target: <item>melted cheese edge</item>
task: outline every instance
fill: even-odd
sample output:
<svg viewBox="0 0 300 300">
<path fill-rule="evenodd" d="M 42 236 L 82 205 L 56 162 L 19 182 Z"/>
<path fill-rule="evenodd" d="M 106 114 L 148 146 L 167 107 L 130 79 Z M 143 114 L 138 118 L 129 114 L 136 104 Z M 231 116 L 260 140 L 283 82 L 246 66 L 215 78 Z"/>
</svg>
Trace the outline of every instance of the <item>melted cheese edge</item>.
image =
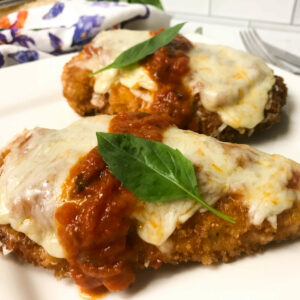
<svg viewBox="0 0 300 300">
<path fill-rule="evenodd" d="M 62 188 L 71 168 L 78 160 L 82 156 L 97 145 L 95 131 L 107 132 L 112 116 L 101 116 L 81 119 L 63 130 L 54 130 L 37 128 L 27 132 L 7 146 L 11 151 L 6 157 L 0 171 L 0 224 L 9 224 L 17 231 L 22 232 L 45 249 L 49 254 L 55 257 L 65 257 L 57 238 L 54 217 L 55 209 L 66 200 L 62 196 Z M 300 199 L 300 191 L 287 188 L 287 185 L 293 174 L 293 170 L 300 172 L 300 167 L 297 163 L 277 155 L 269 155 L 246 146 L 222 143 L 210 137 L 174 128 L 170 128 L 164 132 L 163 142 L 173 148 L 179 149 L 194 165 L 201 166 L 196 173 L 200 193 L 205 201 L 212 205 L 221 197 L 228 192 L 238 192 L 242 195 L 244 204 L 249 208 L 249 219 L 255 225 L 259 225 L 267 218 L 275 228 L 277 215 L 289 208 Z M 198 210 L 204 211 L 198 202 L 187 199 L 183 199 L 164 203 L 156 203 L 140 202 L 141 208 L 133 217 L 138 221 L 138 234 L 144 241 L 163 248 L 169 236 L 173 233 L 177 226 L 185 222 Z M 241 168 L 241 160 L 245 166 Z"/>
<path fill-rule="evenodd" d="M 62 186 L 66 179 L 72 166 L 77 162 L 80 157 L 84 155 L 97 145 L 96 131 L 108 131 L 108 126 L 112 116 L 98 116 L 92 119 L 88 118 L 79 120 L 63 130 L 56 130 L 37 128 L 26 132 L 8 145 L 6 149 L 10 149 L 10 153 L 6 156 L 4 163 L 0 170 L 0 224 L 10 224 L 12 228 L 17 231 L 22 232 L 35 242 L 40 245 L 51 255 L 59 258 L 64 257 L 63 251 L 58 241 L 56 234 L 56 228 L 54 222 L 54 216 L 57 206 L 65 200 L 60 198 Z"/>
<path fill-rule="evenodd" d="M 202 104 L 209 111 L 217 113 L 220 117 L 223 123 L 242 132 L 246 129 L 252 129 L 263 120 L 265 107 L 268 100 L 268 94 L 275 81 L 272 70 L 259 58 L 238 50 L 229 47 L 199 43 L 195 43 L 193 49 L 189 51 L 191 71 L 184 77 L 184 83 L 191 91 L 193 95 L 200 93 Z M 120 83 L 130 89 L 133 94 L 144 100 L 142 109 L 152 105 L 157 85 L 150 77 L 146 69 L 141 66 L 134 66 L 130 68 L 107 70 L 97 75 L 94 86 L 94 92 L 104 94 L 109 92 L 113 84 Z M 93 41 L 93 47 L 100 50 L 98 55 L 94 55 L 88 60 L 77 63 L 80 67 L 89 69 L 93 72 L 111 63 L 119 54 L 138 43 L 150 38 L 149 31 L 114 30 L 99 33 Z"/>
<path fill-rule="evenodd" d="M 141 31 L 125 30 L 121 30 L 103 31 L 96 36 L 92 42 L 92 46 L 96 49 L 100 49 L 99 55 L 94 55 L 88 60 L 77 63 L 79 67 L 86 68 L 94 72 L 110 64 L 123 52 L 129 48 L 150 38 L 151 36 L 149 31 Z M 147 70 L 144 67 L 135 65 L 131 67 L 119 69 L 109 69 L 100 73 L 95 76 L 94 91 L 99 94 L 103 94 L 108 93 L 113 85 L 119 83 L 129 88 L 132 93 L 145 101 L 144 105 L 147 106 L 153 101 L 153 95 L 157 88 L 157 84 L 151 79 Z"/>
<path fill-rule="evenodd" d="M 220 117 L 224 124 L 228 125 L 236 129 L 252 129 L 263 120 L 265 107 L 268 100 L 268 93 L 271 89 L 275 81 L 272 70 L 259 58 L 251 55 L 239 50 L 223 46 L 198 43 L 194 47 L 189 53 L 191 70 L 184 80 L 185 84 L 191 88 L 193 94 L 200 93 L 202 104 L 209 111 L 216 112 Z"/>
<path fill-rule="evenodd" d="M 249 219 L 252 224 L 259 225 L 266 219 L 276 228 L 277 222 L 277 215 L 287 209 L 291 208 L 295 202 L 300 200 L 300 190 L 288 189 L 287 185 L 292 176 L 294 170 L 300 171 L 300 165 L 282 156 L 263 153 L 246 145 L 238 145 L 220 142 L 213 138 L 190 131 L 186 131 L 175 128 L 171 128 L 164 132 L 163 143 L 182 152 L 194 165 L 200 167 L 196 173 L 200 194 L 205 201 L 211 205 L 228 193 L 239 193 L 242 197 L 243 202 L 249 209 Z M 177 201 L 160 203 L 142 202 L 145 209 L 135 216 L 140 223 L 138 230 L 140 237 L 149 243 L 161 246 L 174 231 L 176 227 L 188 220 L 197 210 L 205 211 L 198 202 L 187 199 Z M 244 167 L 240 166 L 243 161 Z M 149 222 L 149 212 L 151 217 Z"/>
</svg>

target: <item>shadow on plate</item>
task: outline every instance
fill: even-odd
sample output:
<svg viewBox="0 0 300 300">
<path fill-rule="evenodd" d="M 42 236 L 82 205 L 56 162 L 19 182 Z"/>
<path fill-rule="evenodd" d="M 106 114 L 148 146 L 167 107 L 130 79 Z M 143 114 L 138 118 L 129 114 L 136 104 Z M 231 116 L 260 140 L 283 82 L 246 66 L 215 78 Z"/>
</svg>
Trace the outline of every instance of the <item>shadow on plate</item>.
<svg viewBox="0 0 300 300">
<path fill-rule="evenodd" d="M 208 270 L 217 270 L 222 267 L 225 263 L 218 263 L 211 265 L 203 265 L 200 263 L 185 263 L 187 264 L 171 265 L 164 265 L 158 270 L 149 269 L 136 272 L 136 280 L 126 291 L 122 292 L 121 299 L 128 299 L 141 292 L 142 293 L 148 285 L 150 285 L 157 281 L 172 277 L 182 273 L 194 270 L 197 268 L 200 268 Z M 289 245 L 294 245 L 300 242 L 300 238 L 295 238 L 297 239 L 288 241 L 284 241 L 280 243 L 272 243 L 268 245 L 260 251 L 251 255 L 243 255 L 238 257 L 227 264 L 234 264 L 239 262 L 244 259 L 255 259 L 255 257 L 259 257 L 265 255 L 269 252 L 275 251 L 276 252 L 287 247 Z"/>
<path fill-rule="evenodd" d="M 199 263 L 185 263 L 187 264 L 171 265 L 164 265 L 158 270 L 149 269 L 136 272 L 136 281 L 126 291 L 122 292 L 121 297 L 123 299 L 128 299 L 140 293 L 143 293 L 146 287 L 153 284 L 157 281 L 163 280 L 182 273 L 192 271 L 200 267 L 203 271 L 208 270 L 217 270 L 222 267 L 224 263 L 209 265 L 202 265 Z M 14 284 L 22 296 L 22 300 L 41 300 L 37 294 L 34 285 L 31 281 L 30 276 L 26 276 L 18 267 L 13 273 Z M 294 245 L 300 241 L 299 237 L 293 241 L 285 241 L 279 244 L 271 244 L 266 246 L 263 251 L 250 255 L 244 255 L 229 263 L 230 264 L 234 264 L 244 259 L 255 259 L 255 257 L 265 255 L 269 252 L 275 251 L 276 252 L 290 245 Z M 14 255 L 7 255 L 4 259 L 18 265 L 20 268 L 28 264 L 19 261 Z M 45 272 L 49 273 L 49 276 L 53 276 L 52 271 L 37 268 L 32 266 L 35 272 Z M 75 285 L 70 278 L 63 281 L 69 285 Z"/>
<path fill-rule="evenodd" d="M 151 269 L 138 271 L 136 273 L 136 281 L 126 290 L 122 294 L 122 298 L 130 298 L 134 295 L 144 291 L 147 285 L 155 283 L 153 282 L 158 281 L 174 276 L 181 273 L 186 272 L 193 270 L 197 268 L 201 268 L 218 269 L 222 264 L 206 265 L 202 265 L 199 263 L 184 263 L 186 264 L 172 265 L 164 265 L 158 270 Z"/>
</svg>

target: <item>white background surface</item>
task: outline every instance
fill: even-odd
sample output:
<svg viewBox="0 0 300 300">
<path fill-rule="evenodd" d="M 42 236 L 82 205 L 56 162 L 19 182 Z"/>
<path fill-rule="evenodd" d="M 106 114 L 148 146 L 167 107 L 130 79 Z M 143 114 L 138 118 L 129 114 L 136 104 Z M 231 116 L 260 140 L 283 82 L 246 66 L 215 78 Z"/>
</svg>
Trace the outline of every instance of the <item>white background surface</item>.
<svg viewBox="0 0 300 300">
<path fill-rule="evenodd" d="M 300 25 L 300 5 L 299 0 L 186 0 L 182 1 L 174 0 L 161 0 L 166 10 L 174 13 L 186 13 L 200 16 L 206 16 L 238 19 L 251 20 L 258 20 L 264 22 L 287 24 L 293 26 Z"/>
<path fill-rule="evenodd" d="M 294 0 L 254 0 L 250 1 L 246 0 L 241 1 L 237 0 L 211 0 L 211 11 L 212 15 L 233 17 L 235 18 L 244 19 L 261 20 L 266 21 L 286 23 L 290 23 L 291 19 L 291 13 L 293 10 Z"/>
<path fill-rule="evenodd" d="M 247 28 L 250 23 L 256 28 L 263 39 L 274 45 L 285 49 L 298 55 L 300 54 L 300 0 L 186 0 L 182 1 L 176 0 L 162 0 L 166 11 L 173 15 L 178 21 L 187 20 L 194 24 L 192 30 L 200 26 L 203 27 L 203 34 L 223 43 L 237 47 L 242 42 L 240 42 L 239 31 Z M 236 41 L 239 41 L 237 46 Z"/>
<path fill-rule="evenodd" d="M 298 286 L 300 271 L 300 242 L 292 242 L 282 245 L 273 247 L 264 253 L 239 259 L 234 263 L 211 266 L 203 266 L 199 264 L 183 265 L 176 267 L 165 267 L 158 271 L 146 271 L 138 273 L 136 283 L 126 291 L 109 295 L 104 299 L 129 299 L 154 300 L 161 299 L 165 300 L 200 299 L 299 299 L 299 291 Z M 54 58 L 0 70 L 0 145 L 2 146 L 15 134 L 22 131 L 26 127 L 42 126 L 53 128 L 62 128 L 78 118 L 68 106 L 62 96 L 61 91 L 60 76 L 63 64 L 71 57 L 67 56 Z M 57 281 L 50 272 L 26 264 L 22 265 L 9 256 L 0 258 L 0 300 L 73 300 L 80 299 L 75 286 L 68 280 Z M 276 73 L 283 76 L 289 88 L 288 103 L 284 110 L 282 122 L 261 135 L 250 139 L 249 143 L 265 151 L 282 154 L 300 162 L 300 140 L 299 136 L 300 118 L 300 81 L 298 77 L 276 69 Z"/>
</svg>

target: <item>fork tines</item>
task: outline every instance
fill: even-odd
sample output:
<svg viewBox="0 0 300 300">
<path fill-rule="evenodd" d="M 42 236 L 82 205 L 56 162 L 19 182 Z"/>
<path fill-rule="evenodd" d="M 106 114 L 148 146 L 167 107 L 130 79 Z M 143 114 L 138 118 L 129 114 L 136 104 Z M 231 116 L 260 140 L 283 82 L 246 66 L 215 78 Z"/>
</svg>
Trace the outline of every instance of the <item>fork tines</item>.
<svg viewBox="0 0 300 300">
<path fill-rule="evenodd" d="M 279 58 L 272 54 L 271 46 L 276 49 L 278 55 L 280 51 L 287 53 L 287 52 L 276 47 L 270 45 L 271 47 L 268 47 L 268 44 L 263 41 L 253 27 L 249 29 L 241 32 L 240 33 L 241 38 L 247 51 L 252 54 L 260 57 L 267 62 L 282 68 L 296 74 L 300 74 L 300 69 L 297 65 L 296 61 L 298 58 L 298 62 L 300 62 L 300 58 L 296 56 L 289 53 L 291 58 L 293 59 L 293 63 L 289 64 L 280 60 Z M 274 48 L 273 51 L 274 53 Z"/>
</svg>

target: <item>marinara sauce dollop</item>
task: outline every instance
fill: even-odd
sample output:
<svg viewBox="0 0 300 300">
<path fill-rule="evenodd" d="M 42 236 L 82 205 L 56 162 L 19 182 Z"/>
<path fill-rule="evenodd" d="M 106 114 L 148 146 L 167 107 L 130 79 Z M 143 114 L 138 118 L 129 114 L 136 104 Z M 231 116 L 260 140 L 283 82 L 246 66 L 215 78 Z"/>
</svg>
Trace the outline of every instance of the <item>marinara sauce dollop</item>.
<svg viewBox="0 0 300 300">
<path fill-rule="evenodd" d="M 75 282 L 85 293 L 96 294 L 103 291 L 103 287 L 111 291 L 123 290 L 135 280 L 134 269 L 135 258 L 133 247 L 127 239 L 129 230 L 134 226 L 131 216 L 139 199 L 122 185 L 120 181 L 115 178 L 98 152 L 96 147 L 76 163 L 71 170 L 63 188 L 62 198 L 67 200 L 56 211 L 55 216 L 59 240 L 64 249 L 66 258 L 70 265 L 70 272 Z M 121 113 L 111 120 L 109 132 L 130 133 L 143 138 L 160 141 L 164 130 L 170 126 L 171 122 L 169 116 L 150 115 L 139 113 Z"/>
</svg>

